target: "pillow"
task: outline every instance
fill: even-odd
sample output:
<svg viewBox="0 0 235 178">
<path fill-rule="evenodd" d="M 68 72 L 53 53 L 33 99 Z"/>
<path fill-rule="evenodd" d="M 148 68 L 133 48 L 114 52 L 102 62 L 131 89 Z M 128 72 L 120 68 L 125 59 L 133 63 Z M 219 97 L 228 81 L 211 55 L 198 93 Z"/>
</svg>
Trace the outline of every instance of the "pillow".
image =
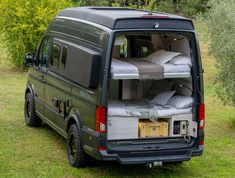
<svg viewBox="0 0 235 178">
<path fill-rule="evenodd" d="M 169 51 L 162 50 L 158 50 L 160 51 L 157 51 L 149 55 L 146 59 L 147 60 L 154 63 L 158 64 L 163 65 L 171 60 L 175 57 L 181 54 L 181 53 Z"/>
<path fill-rule="evenodd" d="M 179 65 L 186 64 L 190 66 L 191 68 L 192 66 L 192 64 L 191 59 L 185 56 L 181 55 L 175 57 L 169 62 L 170 64 Z"/>
<path fill-rule="evenodd" d="M 164 91 L 166 92 L 162 92 L 156 95 L 150 102 L 150 104 L 158 105 L 162 105 L 162 106 L 166 104 L 170 98 L 174 95 L 175 91 Z"/>
<path fill-rule="evenodd" d="M 174 96 L 170 99 L 169 100 L 166 104 L 172 106 L 173 106 L 178 109 L 184 109 L 192 107 L 193 103 L 193 99 L 192 97 L 184 96 L 176 95 L 178 96 Z"/>
</svg>

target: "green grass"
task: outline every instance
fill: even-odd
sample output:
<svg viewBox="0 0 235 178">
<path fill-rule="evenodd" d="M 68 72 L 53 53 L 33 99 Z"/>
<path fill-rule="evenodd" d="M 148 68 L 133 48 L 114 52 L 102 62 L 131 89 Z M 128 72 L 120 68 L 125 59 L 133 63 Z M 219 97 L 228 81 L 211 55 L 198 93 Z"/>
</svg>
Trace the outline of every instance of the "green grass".
<svg viewBox="0 0 235 178">
<path fill-rule="evenodd" d="M 101 164 L 96 166 L 77 169 L 70 166 L 67 161 L 66 152 L 66 141 L 59 135 L 47 126 L 39 128 L 29 128 L 24 124 L 23 109 L 23 104 L 24 92 L 27 74 L 15 71 L 6 60 L 5 50 L 0 47 L 0 140 L 0 177 L 92 177 L 135 177 L 143 178 L 152 177 L 230 177 L 235 177 L 235 131 L 234 127 L 235 113 L 234 107 L 224 106 L 221 101 L 216 98 L 215 93 L 215 89 L 213 81 L 216 73 L 213 57 L 208 54 L 206 46 L 202 45 L 203 64 L 205 71 L 204 79 L 205 87 L 206 119 L 206 138 L 205 151 L 202 157 L 193 157 L 191 161 L 182 164 L 177 166 L 165 166 L 154 169 L 148 169 L 144 166 L 123 166 L 116 164 Z"/>
</svg>

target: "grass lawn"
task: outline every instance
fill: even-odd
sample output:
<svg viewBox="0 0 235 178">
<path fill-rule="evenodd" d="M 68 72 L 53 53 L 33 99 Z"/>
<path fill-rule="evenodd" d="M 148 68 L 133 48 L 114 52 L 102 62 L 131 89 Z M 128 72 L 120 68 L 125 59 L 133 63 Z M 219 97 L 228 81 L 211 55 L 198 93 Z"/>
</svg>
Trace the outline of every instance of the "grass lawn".
<svg viewBox="0 0 235 178">
<path fill-rule="evenodd" d="M 40 128 L 29 128 L 24 123 L 23 110 L 24 92 L 27 74 L 23 72 L 18 72 L 13 69 L 6 62 L 6 57 L 4 49 L 0 47 L 0 177 L 79 177 L 133 177 L 135 178 L 160 177 L 235 177 L 235 127 L 232 128 L 232 120 L 235 120 L 235 109 L 231 107 L 225 106 L 215 96 L 215 90 L 213 82 L 216 71 L 213 58 L 208 53 L 205 45 L 201 47 L 202 51 L 203 63 L 205 70 L 204 80 L 205 84 L 206 120 L 206 138 L 205 151 L 203 156 L 195 157 L 190 161 L 177 166 L 165 166 L 154 169 L 148 169 L 144 166 L 123 166 L 116 164 L 102 164 L 92 167 L 88 167 L 80 169 L 73 168 L 68 164 L 66 154 L 66 141 L 59 135 L 46 125 Z"/>
</svg>

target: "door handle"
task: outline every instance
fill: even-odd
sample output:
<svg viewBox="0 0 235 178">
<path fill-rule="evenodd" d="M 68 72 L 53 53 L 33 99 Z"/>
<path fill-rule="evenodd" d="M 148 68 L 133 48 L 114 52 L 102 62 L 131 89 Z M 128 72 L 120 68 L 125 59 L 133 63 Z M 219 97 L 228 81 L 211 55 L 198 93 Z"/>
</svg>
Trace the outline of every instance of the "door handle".
<svg viewBox="0 0 235 178">
<path fill-rule="evenodd" d="M 45 82 L 45 78 L 43 74 L 41 77 L 41 81 L 44 82 Z"/>
<path fill-rule="evenodd" d="M 57 98 L 53 98 L 52 101 L 52 102 L 55 107 L 59 107 L 59 100 Z"/>
</svg>

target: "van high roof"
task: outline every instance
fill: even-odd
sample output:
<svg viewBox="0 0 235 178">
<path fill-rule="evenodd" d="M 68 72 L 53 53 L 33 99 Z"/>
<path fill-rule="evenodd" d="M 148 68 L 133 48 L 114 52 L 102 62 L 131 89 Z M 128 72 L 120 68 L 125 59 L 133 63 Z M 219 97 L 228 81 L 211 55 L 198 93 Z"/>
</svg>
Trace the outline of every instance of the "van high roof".
<svg viewBox="0 0 235 178">
<path fill-rule="evenodd" d="M 83 20 L 99 24 L 100 25 L 113 29 L 128 28 L 127 26 L 128 24 L 133 26 L 133 23 L 139 22 L 143 22 L 143 20 L 153 21 L 154 20 L 169 21 L 175 20 L 183 22 L 184 21 L 190 22 L 190 24 L 192 24 L 190 20 L 184 17 L 165 13 L 163 13 L 152 11 L 141 10 L 128 8 L 110 7 L 71 7 L 73 8 L 68 8 L 63 10 L 59 12 L 56 18 L 61 18 L 74 19 Z M 191 25 L 190 25 L 192 29 L 194 27 Z M 190 27 L 186 28 L 187 29 Z"/>
</svg>

